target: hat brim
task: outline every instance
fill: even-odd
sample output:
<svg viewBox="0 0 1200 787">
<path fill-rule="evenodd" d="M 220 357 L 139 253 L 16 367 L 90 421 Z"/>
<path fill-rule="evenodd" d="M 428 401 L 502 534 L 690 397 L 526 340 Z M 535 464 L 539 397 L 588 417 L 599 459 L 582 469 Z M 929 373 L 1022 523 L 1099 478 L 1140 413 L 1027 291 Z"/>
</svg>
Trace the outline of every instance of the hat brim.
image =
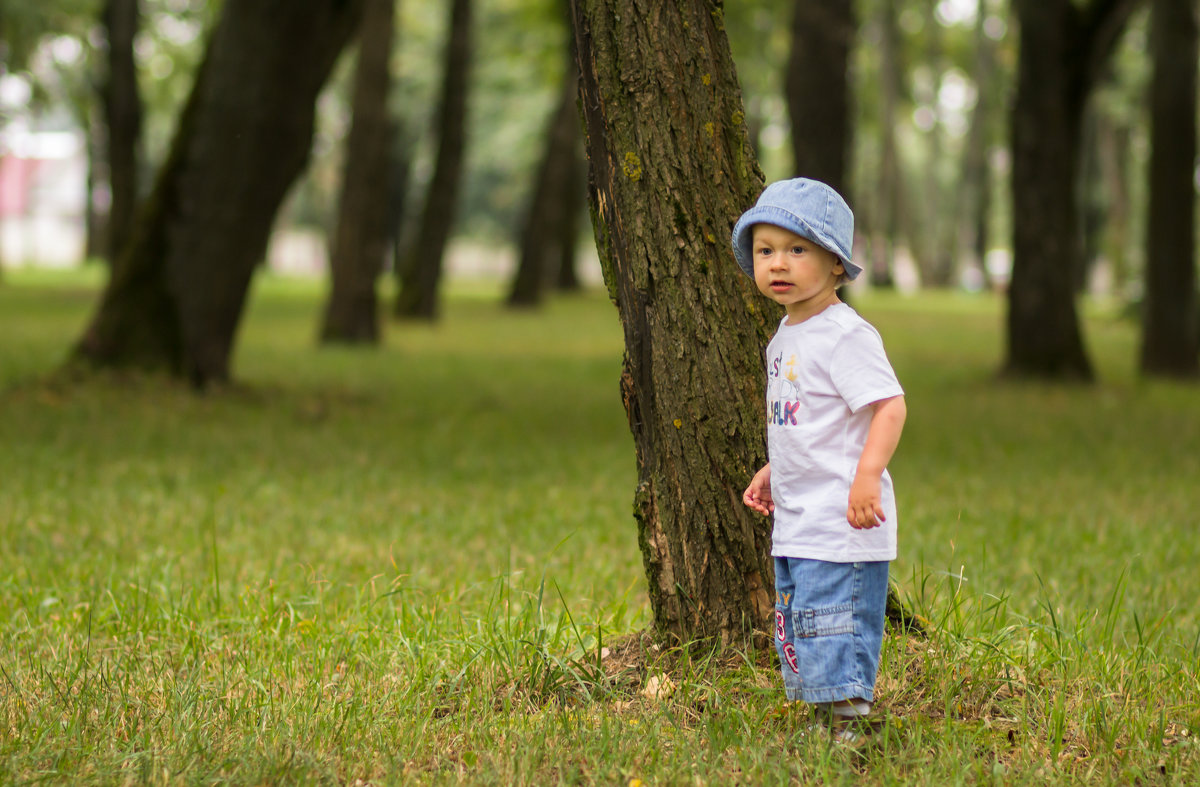
<svg viewBox="0 0 1200 787">
<path fill-rule="evenodd" d="M 753 279 L 754 275 L 753 262 L 753 227 L 757 224 L 769 224 L 783 228 L 815 243 L 834 254 L 842 264 L 848 279 L 852 280 L 862 273 L 862 268 L 850 261 L 850 249 L 839 249 L 838 244 L 831 238 L 817 231 L 793 213 L 774 205 L 758 205 L 745 212 L 735 225 L 732 235 L 732 244 L 736 261 L 744 272 Z"/>
</svg>

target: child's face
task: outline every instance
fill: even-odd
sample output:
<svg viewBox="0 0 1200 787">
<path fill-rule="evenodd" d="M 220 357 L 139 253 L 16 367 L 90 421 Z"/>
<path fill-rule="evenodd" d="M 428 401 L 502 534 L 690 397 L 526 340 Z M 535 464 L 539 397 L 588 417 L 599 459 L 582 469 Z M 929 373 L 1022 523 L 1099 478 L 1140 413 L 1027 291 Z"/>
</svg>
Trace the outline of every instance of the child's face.
<svg viewBox="0 0 1200 787">
<path fill-rule="evenodd" d="M 838 282 L 844 271 L 844 267 L 836 255 L 813 242 L 783 228 L 768 224 L 758 224 L 753 227 L 753 257 L 756 284 L 762 293 L 786 308 L 789 316 L 794 321 L 808 317 L 835 301 Z"/>
</svg>

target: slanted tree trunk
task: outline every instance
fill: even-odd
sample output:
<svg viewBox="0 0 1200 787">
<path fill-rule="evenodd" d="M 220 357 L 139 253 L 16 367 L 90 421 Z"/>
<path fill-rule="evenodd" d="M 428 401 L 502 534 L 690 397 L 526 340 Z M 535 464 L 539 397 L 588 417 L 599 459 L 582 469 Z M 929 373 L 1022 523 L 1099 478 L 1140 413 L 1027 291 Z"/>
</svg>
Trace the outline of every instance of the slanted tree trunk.
<svg viewBox="0 0 1200 787">
<path fill-rule="evenodd" d="M 107 256 L 111 264 L 120 254 L 132 233 L 138 198 L 138 149 L 141 131 L 142 110 L 133 45 L 139 26 L 139 0 L 107 0 L 103 14 L 104 26 L 107 32 L 107 73 L 103 88 L 103 100 L 107 142 L 107 159 L 111 198 L 107 224 Z"/>
<path fill-rule="evenodd" d="M 1021 35 L 1016 98 L 1012 111 L 1013 269 L 1008 299 L 1006 375 L 1046 378 L 1091 380 L 1094 372 L 1083 345 L 1076 305 L 1074 282 L 1082 264 L 1077 189 L 1082 141 L 1082 123 L 1086 100 L 1137 0 L 1092 0 L 1084 5 L 1070 0 L 1015 0 Z"/>
<path fill-rule="evenodd" d="M 391 178 L 396 172 L 387 163 L 393 147 L 393 124 L 388 112 L 390 69 L 396 0 L 366 0 L 360 32 L 359 56 L 353 91 L 353 120 L 345 145 L 346 155 L 337 225 L 331 256 L 332 287 L 326 307 L 321 334 L 322 342 L 377 343 L 380 338 L 376 288 L 389 246 Z"/>
<path fill-rule="evenodd" d="M 724 31 L 722 5 L 714 0 L 684 0 L 674 3 L 630 3 L 626 0 L 572 0 L 573 19 L 581 71 L 581 101 L 585 117 L 593 219 L 605 278 L 624 325 L 626 350 L 621 385 L 636 450 L 639 477 L 634 506 L 656 631 L 665 640 L 740 642 L 754 631 L 765 631 L 773 607 L 769 525 L 742 505 L 739 498 L 753 472 L 764 462 L 762 348 L 779 314 L 758 293 L 733 261 L 728 239 L 736 217 L 754 202 L 762 183 L 746 128 L 741 96 Z"/>
<path fill-rule="evenodd" d="M 542 301 L 549 273 L 555 271 L 551 264 L 562 258 L 563 224 L 572 205 L 565 198 L 575 160 L 578 138 L 579 116 L 576 101 L 578 94 L 578 70 L 572 55 L 561 86 L 558 106 L 550 119 L 545 137 L 546 142 L 520 239 L 520 257 L 508 298 L 509 306 L 526 307 L 536 306 Z"/>
<path fill-rule="evenodd" d="M 849 154 L 853 135 L 851 71 L 851 54 L 858 29 L 853 0 L 794 0 L 791 45 L 785 76 L 785 90 L 789 115 L 795 175 L 827 182 L 851 204 Z"/>
<path fill-rule="evenodd" d="M 253 270 L 263 257 L 272 221 L 287 188 L 304 168 L 311 145 L 316 97 L 360 15 L 363 0 L 226 0 L 166 162 L 159 175 L 153 195 L 141 209 L 132 239 L 117 260 L 97 311 L 75 350 L 76 359 L 98 365 L 164 368 L 187 378 L 196 386 L 229 380 L 231 350 Z"/>
<path fill-rule="evenodd" d="M 392 146 L 389 155 L 387 165 L 390 170 L 388 200 L 388 240 L 391 247 L 391 258 L 393 267 L 399 265 L 404 256 L 403 239 L 409 184 L 412 166 L 412 149 L 415 143 L 405 131 L 405 127 L 400 118 L 393 116 Z"/>
<path fill-rule="evenodd" d="M 465 149 L 466 113 L 471 54 L 471 0 L 453 0 L 451 4 L 449 33 L 444 58 L 444 75 L 437 124 L 438 147 L 434 172 L 426 197 L 415 242 L 398 268 L 400 284 L 394 313 L 400 317 L 433 320 L 438 316 L 438 294 L 446 249 L 455 218 Z"/>
<path fill-rule="evenodd" d="M 1140 363 L 1142 374 L 1177 377 L 1200 376 L 1200 335 L 1198 324 L 1195 243 L 1195 203 L 1194 166 L 1196 153 L 1197 29 L 1196 7 L 1193 0 L 1153 0 L 1151 23 L 1151 47 L 1154 69 L 1151 91 L 1151 150 L 1147 230 L 1146 295 Z"/>
</svg>

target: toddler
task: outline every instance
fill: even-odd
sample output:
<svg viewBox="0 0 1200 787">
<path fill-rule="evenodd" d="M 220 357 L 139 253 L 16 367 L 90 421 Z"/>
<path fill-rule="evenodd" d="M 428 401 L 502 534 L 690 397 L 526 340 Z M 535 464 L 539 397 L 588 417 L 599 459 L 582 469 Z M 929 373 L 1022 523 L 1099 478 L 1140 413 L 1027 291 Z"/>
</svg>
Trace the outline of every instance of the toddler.
<svg viewBox="0 0 1200 787">
<path fill-rule="evenodd" d="M 776 642 L 787 699 L 812 703 L 837 740 L 856 741 L 862 725 L 854 723 L 870 713 L 881 649 L 888 584 L 888 563 L 896 557 L 896 510 L 892 482 L 886 468 L 898 444 L 907 412 L 903 391 L 888 360 L 879 333 L 838 297 L 838 287 L 862 273 L 852 261 L 853 213 L 838 193 L 822 182 L 799 178 L 772 183 L 736 224 L 731 238 L 736 261 L 764 295 L 785 307 L 786 314 L 766 350 L 768 463 L 756 473 L 743 495 L 744 504 L 764 515 L 774 515 L 772 542 L 776 582 Z"/>
</svg>

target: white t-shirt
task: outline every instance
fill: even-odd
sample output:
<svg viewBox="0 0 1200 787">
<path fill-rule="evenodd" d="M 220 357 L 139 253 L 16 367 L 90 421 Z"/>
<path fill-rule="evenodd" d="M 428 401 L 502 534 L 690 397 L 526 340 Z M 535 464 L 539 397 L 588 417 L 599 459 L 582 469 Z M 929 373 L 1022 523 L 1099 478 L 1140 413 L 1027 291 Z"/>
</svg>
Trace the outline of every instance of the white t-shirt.
<svg viewBox="0 0 1200 787">
<path fill-rule="evenodd" d="M 873 410 L 867 405 L 904 393 L 886 356 L 880 334 L 847 305 L 838 303 L 796 325 L 788 325 L 785 317 L 767 348 L 767 428 L 774 516 L 772 555 L 781 557 L 810 558 L 832 562 L 887 561 L 896 558 L 897 516 L 891 476 L 885 471 L 881 480 L 882 505 L 888 521 L 873 529 L 855 529 L 846 520 L 849 492 L 868 432 Z"/>
</svg>

